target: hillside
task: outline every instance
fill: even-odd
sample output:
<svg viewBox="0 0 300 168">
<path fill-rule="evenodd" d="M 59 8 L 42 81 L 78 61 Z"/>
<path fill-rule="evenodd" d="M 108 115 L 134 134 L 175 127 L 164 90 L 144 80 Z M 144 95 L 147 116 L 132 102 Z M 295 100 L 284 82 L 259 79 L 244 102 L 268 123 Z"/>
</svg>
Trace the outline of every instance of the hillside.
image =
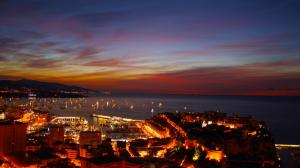
<svg viewBox="0 0 300 168">
<path fill-rule="evenodd" d="M 35 93 L 39 97 L 80 97 L 84 96 L 85 97 L 90 93 L 92 93 L 97 92 L 89 89 L 83 88 L 76 86 L 71 86 L 58 83 L 54 83 L 44 82 L 32 80 L 23 79 L 21 80 L 0 80 L 0 95 L 3 96 L 21 97 L 26 96 L 30 93 Z"/>
</svg>

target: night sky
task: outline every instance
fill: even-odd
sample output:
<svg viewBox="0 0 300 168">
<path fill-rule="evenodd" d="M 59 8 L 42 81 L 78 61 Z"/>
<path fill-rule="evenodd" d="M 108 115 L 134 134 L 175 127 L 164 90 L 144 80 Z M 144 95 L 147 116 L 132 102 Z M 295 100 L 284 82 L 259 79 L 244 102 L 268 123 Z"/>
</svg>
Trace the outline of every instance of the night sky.
<svg viewBox="0 0 300 168">
<path fill-rule="evenodd" d="M 0 79 L 28 79 L 62 83 L 81 86 L 102 91 L 137 93 L 207 94 L 212 95 L 300 95 L 300 0 L 294 0 L 209 0 L 205 1 L 199 0 L 156 0 L 121 0 L 117 1 L 113 0 L 23 0 L 0 0 Z"/>
</svg>

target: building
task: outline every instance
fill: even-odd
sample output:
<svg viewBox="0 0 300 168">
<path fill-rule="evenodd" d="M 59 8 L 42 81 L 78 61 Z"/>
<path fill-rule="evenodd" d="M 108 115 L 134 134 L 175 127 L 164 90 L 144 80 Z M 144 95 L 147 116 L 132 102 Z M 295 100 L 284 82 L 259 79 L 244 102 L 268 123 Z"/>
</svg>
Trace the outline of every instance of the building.
<svg viewBox="0 0 300 168">
<path fill-rule="evenodd" d="M 0 111 L 0 120 L 5 119 L 5 113 Z"/>
<path fill-rule="evenodd" d="M 97 158 L 83 159 L 82 157 L 81 162 L 81 167 L 84 168 L 120 168 L 137 168 L 142 167 L 142 165 L 134 163 L 131 163 L 120 159 L 116 157 L 100 157 L 102 158 Z"/>
<path fill-rule="evenodd" d="M 100 155 L 100 153 L 99 149 L 95 148 L 91 148 L 91 146 L 83 145 L 85 146 L 81 146 L 79 152 L 80 157 L 83 158 L 92 158 L 98 155 Z"/>
<path fill-rule="evenodd" d="M 34 152 L 40 150 L 41 146 L 36 144 L 30 144 L 28 145 L 27 143 L 26 147 L 26 151 L 30 151 Z"/>
<path fill-rule="evenodd" d="M 25 123 L 16 122 L 9 120 L 5 120 L 0 122 L 0 156 L 2 156 L 8 153 L 22 152 L 25 151 L 26 143 L 26 136 L 27 124 Z"/>
<path fill-rule="evenodd" d="M 102 143 L 101 136 L 101 132 L 99 131 L 82 131 L 84 132 L 80 132 L 80 139 L 79 137 L 80 146 L 89 145 L 95 147 L 96 147 Z"/>
<path fill-rule="evenodd" d="M 47 165 L 50 164 L 61 162 L 62 159 L 61 159 L 58 157 L 47 151 L 41 151 L 37 152 L 25 152 L 9 154 L 6 157 L 7 162 L 10 163 L 11 166 L 9 167 L 20 168 L 32 168 L 49 167 L 51 167 Z"/>
<path fill-rule="evenodd" d="M 75 148 L 69 148 L 64 150 L 67 152 L 67 158 L 72 159 L 76 159 L 78 156 L 78 150 Z"/>
<path fill-rule="evenodd" d="M 50 147 L 54 147 L 52 146 L 57 142 L 64 142 L 64 138 L 65 130 L 63 126 L 52 126 L 51 128 L 50 126 L 50 131 L 48 139 L 48 144 Z"/>
</svg>

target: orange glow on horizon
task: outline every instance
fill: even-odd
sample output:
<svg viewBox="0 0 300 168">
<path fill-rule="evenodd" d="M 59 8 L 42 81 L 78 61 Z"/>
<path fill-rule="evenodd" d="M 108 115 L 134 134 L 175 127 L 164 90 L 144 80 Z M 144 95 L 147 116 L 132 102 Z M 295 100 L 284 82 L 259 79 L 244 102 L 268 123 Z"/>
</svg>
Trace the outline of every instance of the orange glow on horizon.
<svg viewBox="0 0 300 168">
<path fill-rule="evenodd" d="M 300 90 L 295 88 L 293 89 L 285 89 L 275 90 L 277 89 L 264 90 L 255 85 L 260 82 L 271 81 L 282 78 L 279 76 L 272 77 L 272 74 L 265 74 L 271 76 L 266 78 L 257 77 L 253 77 L 252 73 L 234 70 L 226 70 L 229 72 L 222 72 L 224 76 L 232 76 L 231 80 L 220 78 L 221 74 L 212 70 L 208 75 L 203 76 L 201 70 L 171 71 L 162 70 L 162 72 L 158 72 L 145 68 L 145 70 L 128 70 L 107 69 L 103 71 L 82 67 L 82 71 L 75 70 L 71 68 L 67 69 L 59 68 L 55 69 L 25 69 L 15 68 L 15 70 L 5 71 L 0 73 L 12 79 L 20 79 L 24 78 L 34 80 L 59 83 L 78 86 L 95 90 L 126 93 L 136 93 L 175 94 L 198 95 L 221 95 L 244 96 L 300 96 Z M 247 78 L 251 78 L 253 80 L 249 85 L 250 88 L 240 89 L 235 88 L 244 87 L 241 81 L 247 80 Z M 241 79 L 239 73 L 246 73 Z M 290 83 L 288 85 L 294 86 L 296 84 Z M 284 86 L 280 86 L 278 83 L 278 87 L 286 87 Z M 194 86 L 194 88 L 190 88 L 190 86 Z M 291 78 L 295 78 L 292 75 Z"/>
</svg>

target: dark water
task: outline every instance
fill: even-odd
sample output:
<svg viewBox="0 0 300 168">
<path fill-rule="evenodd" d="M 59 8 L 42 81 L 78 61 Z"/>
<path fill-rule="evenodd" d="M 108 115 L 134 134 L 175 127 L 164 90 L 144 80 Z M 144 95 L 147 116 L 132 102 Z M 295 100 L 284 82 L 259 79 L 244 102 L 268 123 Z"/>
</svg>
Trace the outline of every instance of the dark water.
<svg viewBox="0 0 300 168">
<path fill-rule="evenodd" d="M 281 149 L 279 150 L 278 151 L 280 156 L 283 162 L 283 168 L 298 168 L 300 167 L 300 163 L 293 159 L 293 157 L 291 155 L 292 152 L 298 151 L 299 150 L 291 149 Z"/>
<path fill-rule="evenodd" d="M 143 96 L 120 96 L 116 97 L 94 97 L 84 100 L 81 107 L 76 109 L 73 107 L 75 103 L 73 99 L 73 105 L 69 103 L 67 109 L 58 108 L 53 106 L 53 108 L 49 111 L 61 116 L 85 116 L 89 120 L 91 120 L 90 114 L 94 113 L 139 119 L 149 118 L 159 112 L 167 112 L 184 111 L 201 112 L 209 110 L 220 110 L 227 113 L 228 115 L 235 114 L 243 116 L 251 115 L 255 117 L 256 119 L 265 121 L 269 126 L 274 136 L 277 143 L 285 143 L 300 144 L 300 136 L 299 132 L 300 128 L 300 98 L 296 97 L 214 97 L 205 96 L 201 97 L 189 97 L 171 96 L 165 97 L 153 96 L 149 97 Z M 72 100 L 70 99 L 60 99 L 59 101 L 63 103 Z M 96 106 L 98 100 L 98 108 Z"/>
</svg>

